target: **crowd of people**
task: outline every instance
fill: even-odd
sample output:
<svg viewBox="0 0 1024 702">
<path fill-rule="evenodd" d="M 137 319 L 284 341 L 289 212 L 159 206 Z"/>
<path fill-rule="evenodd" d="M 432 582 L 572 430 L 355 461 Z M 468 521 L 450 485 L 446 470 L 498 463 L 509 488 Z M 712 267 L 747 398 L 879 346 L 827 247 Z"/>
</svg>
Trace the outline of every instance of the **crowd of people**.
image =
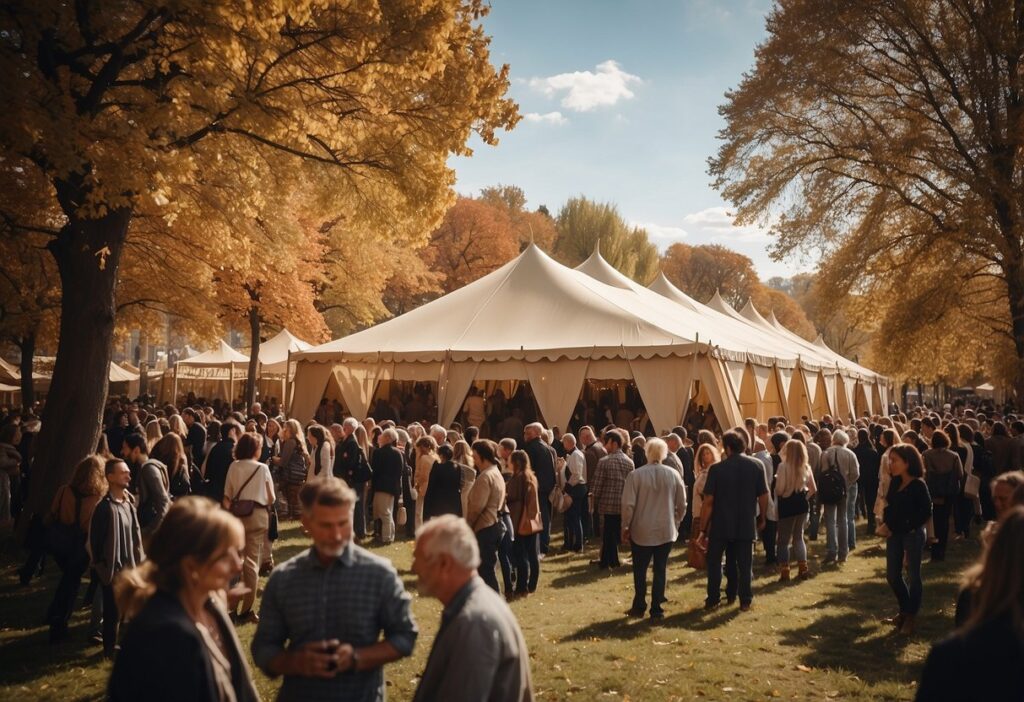
<svg viewBox="0 0 1024 702">
<path fill-rule="evenodd" d="M 644 433 L 642 415 L 626 426 L 585 424 L 565 433 L 530 421 L 516 435 L 482 438 L 474 421 L 490 421 L 480 393 L 473 391 L 463 410 L 466 426 L 349 418 L 326 425 L 267 415 L 257 403 L 243 411 L 197 404 L 182 408 L 114 403 L 95 454 L 85 457 L 31 531 L 21 582 L 34 578 L 49 553 L 62 574 L 47 615 L 52 641 L 64 640 L 84 576 L 89 575 L 90 638 L 116 661 L 109 686 L 112 699 L 136 699 L 151 688 L 159 660 L 199 661 L 202 665 L 170 666 L 166 698 L 257 699 L 235 628 L 253 624 L 252 661 L 270 676 L 284 676 L 278 699 L 373 699 L 384 690 L 383 666 L 412 652 L 418 637 L 408 595 L 392 563 L 363 546 L 415 538 L 414 566 L 420 592 L 444 603 L 443 618 L 415 699 L 532 699 L 527 647 L 508 602 L 527 597 L 543 586 L 543 561 L 558 546 L 572 558 L 591 540 L 600 544 L 590 568 L 619 569 L 628 548 L 635 589 L 628 617 L 665 617 L 667 571 L 674 544 L 685 552 L 685 564 L 706 573 L 706 610 L 725 606 L 754 607 L 753 572 L 756 546 L 784 584 L 813 575 L 806 542 L 825 534 L 825 557 L 817 568 L 841 570 L 862 534 L 885 539 L 887 581 L 894 594 L 893 627 L 903 635 L 913 635 L 926 593 L 922 562 L 943 562 L 950 540 L 968 539 L 982 523 L 983 557 L 970 573 L 957 604 L 957 633 L 930 655 L 919 699 L 952 699 L 941 681 L 950 659 L 969 650 L 986 670 L 994 661 L 975 652 L 991 645 L 1019 664 L 1024 638 L 1024 531 L 1024 420 L 986 408 L 924 408 L 859 419 L 753 419 L 725 431 L 679 426 L 659 437 Z M 273 546 L 282 520 L 300 519 L 312 548 L 274 567 Z M 0 424 L 0 461 L 14 459 L 22 428 L 14 417 Z M 1024 694 L 1020 679 L 994 673 L 987 684 L 995 691 Z M 261 577 L 268 575 L 258 612 L 255 607 Z M 460 664 L 483 653 L 486 666 Z"/>
</svg>

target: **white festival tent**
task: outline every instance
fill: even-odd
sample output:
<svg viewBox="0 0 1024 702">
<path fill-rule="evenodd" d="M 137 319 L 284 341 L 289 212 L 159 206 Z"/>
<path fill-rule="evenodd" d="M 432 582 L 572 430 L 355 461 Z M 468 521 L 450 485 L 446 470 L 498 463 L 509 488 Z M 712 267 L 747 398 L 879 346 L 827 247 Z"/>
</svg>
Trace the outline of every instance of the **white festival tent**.
<svg viewBox="0 0 1024 702">
<path fill-rule="evenodd" d="M 247 378 L 249 358 L 232 348 L 221 339 L 217 347 L 208 351 L 191 356 L 174 364 L 171 401 L 177 402 L 179 385 L 186 387 L 200 396 L 228 398 L 234 398 L 233 390 L 235 380 Z"/>
<path fill-rule="evenodd" d="M 259 357 L 258 387 L 261 399 L 277 395 L 278 399 L 287 397 L 289 384 L 294 377 L 295 363 L 290 360 L 293 353 L 310 349 L 312 345 L 295 336 L 284 327 L 280 332 L 260 345 Z"/>
<path fill-rule="evenodd" d="M 693 394 L 695 380 L 725 427 L 740 423 L 744 416 L 726 363 L 762 368 L 797 367 L 798 357 L 773 351 L 773 342 L 744 325 L 720 320 L 685 307 L 621 277 L 596 254 L 579 270 L 568 269 L 531 245 L 517 258 L 475 282 L 408 313 L 361 332 L 291 355 L 297 363 L 291 414 L 302 421 L 310 420 L 320 399 L 333 387 L 353 416 L 365 417 L 379 382 L 387 380 L 437 381 L 439 421 L 447 425 L 455 418 L 473 381 L 504 380 L 528 381 L 547 425 L 566 425 L 585 380 L 634 381 L 656 430 L 663 431 L 678 423 Z"/>
</svg>

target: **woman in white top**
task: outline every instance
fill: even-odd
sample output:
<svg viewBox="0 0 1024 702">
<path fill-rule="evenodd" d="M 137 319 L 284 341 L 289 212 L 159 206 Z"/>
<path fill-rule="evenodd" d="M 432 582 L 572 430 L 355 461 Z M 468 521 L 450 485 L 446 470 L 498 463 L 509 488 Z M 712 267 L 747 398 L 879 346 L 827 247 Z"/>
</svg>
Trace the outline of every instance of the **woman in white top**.
<svg viewBox="0 0 1024 702">
<path fill-rule="evenodd" d="M 422 436 L 415 442 L 415 452 L 416 458 L 413 484 L 416 494 L 413 498 L 415 502 L 415 525 L 417 529 L 422 525 L 424 512 L 425 500 L 430 474 L 434 464 L 440 461 L 437 451 L 437 444 L 432 436 Z"/>
<path fill-rule="evenodd" d="M 900 443 L 899 436 L 895 429 L 884 429 L 878 442 L 883 451 L 880 461 L 878 493 L 873 507 L 878 525 L 884 525 L 883 514 L 886 504 L 886 498 L 891 480 L 891 472 L 889 460 L 891 447 Z"/>
<path fill-rule="evenodd" d="M 810 464 L 806 445 L 798 439 L 788 440 L 781 451 L 782 459 L 777 472 L 775 482 L 775 493 L 778 499 L 778 522 L 777 551 L 780 570 L 780 581 L 788 581 L 790 577 L 790 545 L 791 541 L 798 564 L 799 576 L 806 579 L 809 575 L 806 546 L 804 539 L 804 528 L 808 518 L 809 508 L 808 500 L 816 494 L 816 485 Z"/>
<path fill-rule="evenodd" d="M 307 471 L 307 482 L 319 476 L 332 474 L 334 450 L 334 444 L 329 432 L 322 426 L 318 424 L 311 424 L 307 430 L 307 441 L 311 447 L 310 452 L 311 459 Z"/>
<path fill-rule="evenodd" d="M 274 504 L 276 497 L 269 467 L 257 460 L 262 448 L 262 438 L 254 433 L 245 433 L 239 439 L 234 448 L 235 459 L 229 467 L 226 478 L 223 505 L 240 519 L 245 531 L 244 563 L 242 573 L 242 580 L 248 591 L 242 598 L 238 623 L 259 621 L 256 613 L 252 611 L 258 585 L 259 567 L 263 560 L 270 560 L 270 554 L 263 552 L 269 521 L 269 506 Z"/>
<path fill-rule="evenodd" d="M 690 537 L 688 552 L 688 566 L 700 569 L 706 568 L 705 554 L 698 544 L 700 531 L 697 527 L 700 523 L 700 517 L 702 508 L 703 492 L 707 479 L 709 468 L 720 460 L 719 450 L 711 443 L 700 443 L 695 451 L 694 463 L 695 482 L 692 491 L 692 510 L 693 526 Z"/>
</svg>

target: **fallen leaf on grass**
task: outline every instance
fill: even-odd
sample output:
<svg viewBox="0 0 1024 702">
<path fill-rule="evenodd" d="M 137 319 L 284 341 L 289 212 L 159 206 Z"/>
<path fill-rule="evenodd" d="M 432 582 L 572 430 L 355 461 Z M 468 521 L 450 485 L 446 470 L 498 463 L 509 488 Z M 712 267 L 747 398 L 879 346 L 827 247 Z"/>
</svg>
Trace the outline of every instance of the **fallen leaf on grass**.
<svg viewBox="0 0 1024 702">
<path fill-rule="evenodd" d="M 803 672 L 811 672 L 812 669 L 810 667 L 803 665 L 797 665 L 795 669 L 800 671 Z"/>
</svg>

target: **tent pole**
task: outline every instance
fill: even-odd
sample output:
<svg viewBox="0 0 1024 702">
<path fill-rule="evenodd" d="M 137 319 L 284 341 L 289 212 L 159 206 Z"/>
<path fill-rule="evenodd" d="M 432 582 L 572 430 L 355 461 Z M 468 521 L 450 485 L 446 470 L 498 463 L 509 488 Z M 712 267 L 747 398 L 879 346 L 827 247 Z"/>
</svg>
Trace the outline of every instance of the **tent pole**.
<svg viewBox="0 0 1024 702">
<path fill-rule="evenodd" d="M 290 417 L 290 410 L 289 385 L 291 362 L 291 350 L 289 347 L 283 382 L 283 389 L 280 406 L 286 417 Z"/>
<path fill-rule="evenodd" d="M 233 393 L 234 371 L 234 362 L 230 360 L 229 365 L 229 376 L 228 395 L 228 399 L 229 407 L 233 407 Z"/>
</svg>

